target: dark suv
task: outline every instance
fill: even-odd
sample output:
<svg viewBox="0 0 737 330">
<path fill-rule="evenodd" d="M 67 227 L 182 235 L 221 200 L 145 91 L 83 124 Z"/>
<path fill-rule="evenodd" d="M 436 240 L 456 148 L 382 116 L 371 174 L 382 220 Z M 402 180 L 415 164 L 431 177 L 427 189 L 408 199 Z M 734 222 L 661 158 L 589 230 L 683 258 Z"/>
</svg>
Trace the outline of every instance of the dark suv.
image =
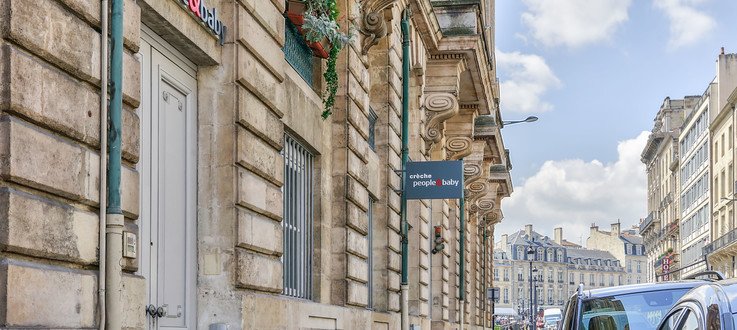
<svg viewBox="0 0 737 330">
<path fill-rule="evenodd" d="M 567 302 L 559 329 L 564 330 L 576 330 L 580 329 L 589 330 L 638 330 L 655 329 L 671 307 L 687 292 L 693 288 L 709 282 L 702 280 L 685 280 L 679 281 L 628 285 L 590 290 L 584 290 L 582 283 L 577 291 Z"/>
</svg>

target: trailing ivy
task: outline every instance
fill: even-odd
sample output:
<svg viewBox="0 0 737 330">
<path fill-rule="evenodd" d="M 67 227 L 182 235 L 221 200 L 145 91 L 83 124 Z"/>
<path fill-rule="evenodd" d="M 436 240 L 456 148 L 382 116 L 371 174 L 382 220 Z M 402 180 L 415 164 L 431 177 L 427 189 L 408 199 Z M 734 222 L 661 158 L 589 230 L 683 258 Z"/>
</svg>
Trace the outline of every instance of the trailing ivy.
<svg viewBox="0 0 737 330">
<path fill-rule="evenodd" d="M 338 77 L 336 69 L 337 58 L 340 48 L 338 45 L 333 45 L 330 51 L 325 73 L 323 74 L 326 84 L 326 88 L 323 101 L 324 105 L 324 110 L 322 113 L 322 118 L 327 119 L 331 115 L 335 100 L 335 96 L 338 88 Z"/>
<path fill-rule="evenodd" d="M 332 112 L 335 101 L 335 97 L 338 87 L 338 76 L 336 68 L 338 55 L 341 49 L 352 40 L 352 32 L 344 33 L 340 32 L 340 27 L 337 21 L 339 16 L 339 12 L 336 0 L 306 0 L 307 10 L 304 16 L 305 20 L 304 26 L 306 39 L 311 42 L 320 42 L 326 38 L 331 44 L 326 70 L 323 76 L 326 82 L 326 88 L 323 96 L 324 110 L 321 116 L 325 119 L 329 117 Z"/>
</svg>

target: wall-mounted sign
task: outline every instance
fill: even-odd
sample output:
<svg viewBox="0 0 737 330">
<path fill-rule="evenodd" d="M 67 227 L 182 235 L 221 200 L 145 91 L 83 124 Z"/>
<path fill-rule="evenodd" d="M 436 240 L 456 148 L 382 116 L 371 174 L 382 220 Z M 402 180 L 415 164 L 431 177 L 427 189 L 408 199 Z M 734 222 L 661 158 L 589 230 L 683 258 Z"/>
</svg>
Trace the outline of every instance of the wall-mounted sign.
<svg viewBox="0 0 737 330">
<path fill-rule="evenodd" d="M 217 12 L 216 8 L 207 8 L 204 0 L 180 0 L 180 2 L 184 7 L 195 15 L 207 27 L 219 38 L 220 45 L 224 44 L 225 37 L 227 28 L 223 24 L 218 18 Z"/>
<path fill-rule="evenodd" d="M 406 175 L 404 191 L 408 199 L 461 199 L 463 192 L 463 165 L 462 161 L 429 161 L 425 162 L 407 162 L 405 175 Z"/>
</svg>

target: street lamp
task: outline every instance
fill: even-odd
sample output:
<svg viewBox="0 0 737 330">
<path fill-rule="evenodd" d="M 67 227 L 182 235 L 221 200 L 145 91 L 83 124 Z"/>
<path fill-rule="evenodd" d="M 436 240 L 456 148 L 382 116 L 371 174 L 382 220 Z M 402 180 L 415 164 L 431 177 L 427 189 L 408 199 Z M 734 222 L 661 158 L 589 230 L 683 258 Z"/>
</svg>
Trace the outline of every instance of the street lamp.
<svg viewBox="0 0 737 330">
<path fill-rule="evenodd" d="M 539 118 L 535 116 L 528 116 L 528 117 L 522 120 L 502 121 L 501 125 L 502 129 L 505 125 L 510 125 L 514 124 L 527 122 L 528 123 L 537 121 Z"/>
<path fill-rule="evenodd" d="M 531 329 L 533 325 L 534 327 L 533 320 L 533 289 L 532 285 L 533 277 L 533 272 L 535 272 L 536 274 L 536 269 L 533 271 L 533 260 L 535 253 L 535 249 L 534 249 L 531 244 L 527 249 L 527 253 L 528 259 L 530 263 L 529 286 L 530 286 L 530 327 Z"/>
<path fill-rule="evenodd" d="M 534 276 L 533 280 L 534 296 L 534 307 L 532 312 L 533 314 L 533 320 L 535 323 L 532 327 L 536 326 L 537 319 L 538 303 L 539 303 L 538 299 L 539 299 L 537 287 L 537 283 L 541 281 L 541 276 L 543 275 L 537 275 L 538 271 L 535 267 L 533 270 Z"/>
</svg>

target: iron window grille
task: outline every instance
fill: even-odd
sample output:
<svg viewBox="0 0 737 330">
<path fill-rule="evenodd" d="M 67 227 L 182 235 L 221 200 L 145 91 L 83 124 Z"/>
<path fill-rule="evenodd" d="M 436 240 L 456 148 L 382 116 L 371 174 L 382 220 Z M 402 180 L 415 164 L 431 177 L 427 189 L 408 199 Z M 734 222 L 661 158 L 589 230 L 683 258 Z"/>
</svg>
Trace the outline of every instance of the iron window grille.
<svg viewBox="0 0 737 330">
<path fill-rule="evenodd" d="M 312 300 L 313 230 L 313 165 L 314 157 L 308 150 L 289 135 L 285 135 L 284 148 L 282 152 L 284 159 L 284 184 L 282 188 L 284 202 L 283 219 L 284 252 L 282 256 L 283 270 L 284 295 Z"/>
<path fill-rule="evenodd" d="M 376 124 L 378 117 L 378 116 L 371 107 L 370 109 L 369 107 L 369 114 L 368 118 L 369 122 L 369 130 L 368 143 L 371 149 L 375 151 L 375 132 Z"/>
</svg>

